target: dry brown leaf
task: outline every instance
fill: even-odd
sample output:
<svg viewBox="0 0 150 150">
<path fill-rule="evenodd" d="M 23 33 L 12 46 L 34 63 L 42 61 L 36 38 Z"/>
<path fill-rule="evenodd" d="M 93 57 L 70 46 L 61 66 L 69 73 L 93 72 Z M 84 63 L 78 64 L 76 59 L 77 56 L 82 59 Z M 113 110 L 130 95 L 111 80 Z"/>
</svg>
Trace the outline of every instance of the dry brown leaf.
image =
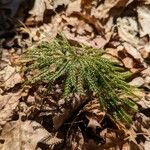
<svg viewBox="0 0 150 150">
<path fill-rule="evenodd" d="M 124 42 L 123 44 L 125 48 L 125 51 L 129 54 L 135 59 L 140 62 L 143 62 L 143 59 L 140 53 L 137 48 L 133 47 L 131 44 Z"/>
<path fill-rule="evenodd" d="M 71 150 L 83 150 L 84 141 L 84 137 L 83 136 L 80 128 L 77 128 L 77 130 L 73 130 L 69 138 L 69 141 L 71 146 L 70 147 Z"/>
<path fill-rule="evenodd" d="M 71 39 L 93 47 L 100 48 L 107 46 L 118 47 L 118 45 L 122 45 L 121 49 L 116 49 L 112 50 L 110 48 L 108 53 L 104 55 L 111 59 L 117 60 L 117 58 L 123 62 L 125 67 L 130 69 L 132 72 L 137 71 L 141 64 L 145 67 L 148 66 L 147 62 L 150 52 L 150 45 L 148 42 L 148 34 L 150 34 L 148 26 L 150 25 L 149 18 L 149 6 L 143 5 L 143 2 L 150 5 L 149 0 L 137 1 L 141 4 L 134 10 L 137 10 L 138 24 L 135 16 L 133 17 L 123 17 L 129 15 L 123 12 L 127 5 L 136 0 L 105 0 L 101 1 L 83 0 L 42 0 L 36 0 L 34 6 L 29 13 L 32 17 L 27 19 L 26 25 L 35 25 L 39 22 L 42 22 L 45 14 L 45 10 L 55 9 L 61 6 L 68 6 L 63 12 L 63 14 L 58 13 L 47 17 L 49 23 L 45 23 L 41 26 L 37 28 L 31 28 L 29 34 L 32 41 L 40 42 L 44 40 L 48 41 L 58 33 L 64 26 L 65 34 Z M 14 128 L 6 138 L 3 150 L 9 150 L 8 146 L 13 145 L 11 148 L 15 149 L 15 147 L 25 149 L 35 149 L 36 144 L 41 136 L 41 133 L 45 138 L 46 131 L 40 131 L 36 134 L 33 125 L 26 122 L 18 124 L 18 122 L 10 125 L 7 124 L 2 133 L 6 133 L 11 125 Z M 141 144 L 147 150 L 149 150 L 148 142 L 137 144 L 135 139 L 137 136 L 135 131 L 127 131 L 124 127 L 116 125 L 117 126 L 114 131 L 107 129 L 102 131 L 100 135 L 106 138 L 105 149 L 106 147 L 112 150 L 116 149 L 120 150 L 120 143 L 127 143 L 123 145 L 123 149 L 142 149 Z M 70 104 L 66 104 L 64 100 L 60 100 L 57 106 L 60 106 L 61 111 L 54 113 L 53 119 L 54 127 L 57 131 L 71 115 L 85 100 L 82 101 L 76 94 L 76 100 L 72 100 Z M 8 93 L 8 95 L 0 96 L 1 111 L 0 124 L 3 125 L 10 119 L 12 114 L 18 103 L 20 96 L 15 93 Z M 148 92 L 150 79 L 150 70 L 147 69 L 142 72 L 142 77 L 135 78 L 130 84 L 145 87 L 146 92 L 138 93 L 141 97 L 137 103 L 142 107 L 143 111 L 149 109 L 150 105 L 150 96 Z M 87 127 L 91 127 L 95 133 L 97 126 L 101 128 L 100 124 L 104 118 L 107 115 L 99 110 L 99 105 L 91 103 L 88 107 L 84 108 L 85 118 L 89 120 Z M 86 149 L 101 150 L 103 146 L 99 146 L 92 142 L 91 144 L 84 139 L 81 129 L 77 127 L 75 131 L 70 131 L 74 134 L 70 134 L 71 145 L 71 149 L 78 150 Z M 12 87 L 19 82 L 20 74 L 16 74 L 13 67 L 4 65 L 1 68 L 7 67 L 2 71 L 0 73 L 0 80 L 6 80 L 4 89 Z M 141 123 L 137 124 L 135 130 L 147 133 L 147 129 L 149 125 L 149 121 L 143 117 L 146 120 Z M 27 97 L 27 104 L 32 105 L 42 99 L 34 95 Z M 43 109 L 50 111 L 53 109 L 50 105 L 44 104 Z M 126 138 L 127 142 L 118 133 L 125 133 L 130 135 Z M 109 44 L 110 37 L 115 38 L 117 44 L 113 43 L 113 41 Z M 147 40 L 140 40 L 138 34 L 143 38 L 147 37 Z M 56 95 L 62 91 L 57 88 Z M 18 7 L 17 4 L 12 13 L 14 13 Z M 25 105 L 28 107 L 25 103 L 20 103 L 20 106 Z M 99 34 L 105 35 L 105 38 L 98 35 Z M 88 148 L 83 146 L 87 142 Z M 49 144 L 55 140 L 53 137 Z M 24 97 L 26 97 L 28 93 L 24 93 Z M 49 112 L 45 112 L 42 114 L 50 114 Z M 116 18 L 117 20 L 117 27 L 115 23 Z M 11 4 L 15 1 L 19 0 L 12 0 Z M 120 14 L 122 13 L 120 18 L 117 18 Z M 39 124 L 37 128 L 42 128 Z M 118 34 L 115 32 L 117 28 Z M 52 102 L 56 102 L 54 98 Z M 108 123 L 108 126 L 110 123 L 111 118 Z M 21 140 L 17 137 L 21 136 Z M 118 124 L 115 121 L 114 124 Z M 20 129 L 22 130 L 20 135 Z M 11 138 L 16 140 L 11 140 Z M 89 141 L 94 141 L 93 139 Z M 2 0 L 2 2 L 6 2 Z M 73 16 L 69 15 L 73 14 Z"/>
<path fill-rule="evenodd" d="M 99 145 L 100 149 L 102 149 L 100 148 L 105 149 L 120 150 L 119 147 L 121 144 L 125 142 L 124 139 L 124 135 L 122 138 L 121 135 L 117 134 L 115 131 L 108 129 L 104 129 L 100 134 L 103 138 L 104 136 L 105 144 L 102 144 L 100 147 Z"/>
<path fill-rule="evenodd" d="M 92 6 L 91 4 L 93 0 L 81 0 L 81 8 L 84 10 L 86 10 L 84 11 L 88 14 L 90 14 Z"/>
<path fill-rule="evenodd" d="M 63 140 L 57 137 L 57 133 L 56 131 L 55 135 L 49 136 L 45 136 L 45 138 L 41 139 L 38 143 L 38 147 L 44 148 L 43 144 L 44 145 L 48 147 L 53 150 L 55 146 L 56 145 L 57 145 L 63 142 Z"/>
<path fill-rule="evenodd" d="M 71 100 L 66 106 L 67 107 L 63 107 L 60 113 L 57 113 L 53 118 L 53 126 L 55 130 L 56 128 L 56 130 L 60 128 L 63 123 L 72 115 L 74 111 L 86 101 L 86 99 L 78 96 L 76 93 L 73 98 Z"/>
<path fill-rule="evenodd" d="M 150 44 L 147 46 L 146 44 L 145 48 L 141 48 L 140 51 L 141 54 L 144 59 L 148 58 L 149 56 L 150 58 Z"/>
<path fill-rule="evenodd" d="M 0 149 L 3 150 L 18 150 L 22 149 L 27 150 L 34 150 L 36 148 L 37 144 L 40 140 L 46 136 L 50 135 L 47 130 L 46 130 L 38 123 L 34 121 L 27 121 L 23 122 L 19 120 L 18 121 L 14 121 L 10 122 L 5 125 L 1 134 L 1 138 L 4 139 L 4 144 L 0 144 Z"/>
<path fill-rule="evenodd" d="M 118 54 L 118 49 L 114 48 L 106 48 L 105 50 L 107 55 L 108 54 L 109 54 L 115 57 L 119 57 Z"/>
<path fill-rule="evenodd" d="M 64 33 L 67 38 L 71 40 L 76 41 L 78 42 L 86 45 L 89 46 L 96 48 L 103 48 L 109 41 L 111 37 L 111 32 L 109 32 L 105 35 L 106 37 L 106 39 L 105 39 L 101 36 L 99 36 L 99 35 L 94 38 L 93 38 L 90 36 L 85 36 L 79 35 L 79 34 L 75 36 L 75 35 L 69 32 L 68 29 L 67 30 L 63 30 Z"/>
<path fill-rule="evenodd" d="M 66 11 L 66 14 L 69 15 L 73 12 L 76 11 L 76 12 L 80 12 L 81 10 L 81 0 L 76 0 L 74 1 L 70 3 L 69 3 L 68 7 Z"/>
<path fill-rule="evenodd" d="M 145 78 L 145 76 L 150 76 L 150 67 L 147 68 L 141 72 Z"/>
<path fill-rule="evenodd" d="M 150 118 L 144 115 L 143 113 L 147 114 L 146 113 L 146 109 L 141 111 L 143 112 L 141 113 L 137 113 L 135 117 L 136 120 L 134 121 L 133 128 L 136 132 L 138 141 L 138 144 L 141 149 L 145 150 L 146 147 L 147 149 L 147 142 L 149 141 L 150 137 Z"/>
<path fill-rule="evenodd" d="M 149 150 L 150 148 L 150 142 L 148 141 L 147 140 L 144 144 L 144 150 Z"/>
<path fill-rule="evenodd" d="M 16 73 L 12 75 L 11 78 L 8 79 L 4 84 L 4 88 L 7 89 L 14 87 L 16 84 L 21 83 L 22 79 L 19 73 Z"/>
<path fill-rule="evenodd" d="M 122 18 L 118 18 L 117 20 L 118 32 L 119 36 L 123 42 L 124 41 L 125 41 L 129 43 L 134 46 L 137 46 L 139 44 L 139 40 L 137 36 L 138 32 L 138 26 L 136 21 L 135 18 L 129 17 L 124 17 Z"/>
<path fill-rule="evenodd" d="M 140 31 L 141 32 L 139 32 L 141 37 L 145 36 L 146 35 L 150 35 L 149 27 L 150 23 L 150 8 L 147 6 L 139 6 L 141 7 L 137 7 L 138 16 L 138 20 L 140 24 L 140 28 L 141 26 Z"/>
<path fill-rule="evenodd" d="M 145 77 L 144 81 L 145 83 L 144 82 L 144 87 L 147 87 L 145 88 L 150 89 L 150 76 L 146 76 L 148 77 Z"/>
<path fill-rule="evenodd" d="M 146 3 L 147 5 L 150 4 L 150 1 L 148 0 L 143 0 L 145 5 Z"/>
<path fill-rule="evenodd" d="M 13 115 L 13 112 L 17 106 L 19 102 L 19 100 L 21 96 L 21 92 L 19 91 L 15 93 L 9 93 L 6 95 L 0 95 L 0 106 L 1 104 L 0 112 L 1 116 L 0 114 L 0 125 L 4 125 L 7 121 L 11 120 L 11 116 Z"/>
<path fill-rule="evenodd" d="M 108 42 L 109 44 L 109 41 L 111 37 L 112 33 L 111 32 L 107 32 L 106 34 L 105 32 L 105 38 L 102 36 L 97 36 L 92 40 L 90 41 L 92 42 L 88 41 L 90 42 L 92 47 L 99 48 L 103 48 Z"/>
<path fill-rule="evenodd" d="M 52 2 L 53 8 L 55 9 L 60 6 L 64 5 L 64 6 L 68 5 L 70 1 L 68 0 L 51 0 Z"/>
<path fill-rule="evenodd" d="M 125 7 L 134 1 L 135 0 L 121 0 L 117 3 L 116 7 Z"/>
<path fill-rule="evenodd" d="M 8 66 L 4 68 L 3 73 L 4 71 L 3 77 L 3 81 L 5 81 L 9 79 L 15 72 L 15 68 L 8 65 Z"/>
<path fill-rule="evenodd" d="M 150 131 L 150 118 L 147 116 L 143 114 L 144 112 L 144 110 L 142 111 L 143 113 L 137 113 L 136 118 L 135 122 L 134 120 L 134 127 L 135 125 L 134 129 L 135 128 L 137 132 L 142 134 L 143 132 L 143 136 L 145 132 L 145 135 L 149 137 Z"/>
<path fill-rule="evenodd" d="M 64 109 L 62 113 L 58 113 L 54 116 L 53 121 L 53 126 L 55 130 L 56 128 L 56 130 L 60 128 L 62 124 L 66 121 L 71 114 L 69 113 L 71 112 L 69 108 L 69 110 L 65 109 Z"/>
<path fill-rule="evenodd" d="M 105 115 L 105 113 L 101 113 L 103 114 L 100 116 L 99 114 L 99 118 L 101 117 L 101 119 L 99 119 L 97 117 L 93 115 L 94 116 L 86 115 L 86 117 L 88 120 L 89 121 L 87 127 L 91 128 L 94 134 L 95 133 L 96 135 L 96 131 L 97 127 L 101 128 L 101 125 L 100 124 L 103 119 Z"/>
<path fill-rule="evenodd" d="M 5 87 L 4 88 L 4 89 L 8 89 L 14 87 L 14 85 L 19 84 L 17 83 L 21 83 L 22 79 L 19 73 L 16 73 L 15 68 L 8 65 L 7 64 L 7 68 L 6 66 L 1 72 L 0 70 L 0 77 L 3 84 L 1 86 Z"/>
<path fill-rule="evenodd" d="M 29 12 L 30 15 L 31 13 L 31 17 L 27 19 L 29 19 L 30 20 L 26 20 L 26 25 L 29 25 L 29 22 L 34 25 L 33 21 L 34 22 L 35 22 L 36 25 L 36 22 L 42 22 L 44 18 L 44 13 L 46 9 L 53 9 L 51 5 L 51 0 L 36 0 L 33 7 Z"/>
<path fill-rule="evenodd" d="M 128 57 L 127 57 L 122 60 L 122 61 L 125 67 L 130 69 L 133 68 L 134 63 L 132 58 Z"/>
<path fill-rule="evenodd" d="M 144 79 L 141 77 L 136 77 L 138 78 L 134 78 L 129 84 L 133 86 L 140 87 L 144 84 Z"/>
<path fill-rule="evenodd" d="M 132 142 L 128 142 L 126 143 L 122 146 L 122 150 L 144 150 L 140 145 L 136 144 L 135 143 L 131 141 Z"/>
<path fill-rule="evenodd" d="M 109 13 L 110 9 L 114 7 L 115 5 L 116 7 L 116 4 L 121 0 L 105 0 L 103 4 L 97 7 L 97 9 L 92 9 L 91 14 L 92 15 L 93 15 L 97 18 L 101 19 L 108 18 L 109 17 Z"/>
<path fill-rule="evenodd" d="M 73 12 L 71 15 L 71 16 L 78 17 L 78 18 L 83 20 L 87 23 L 91 25 L 96 31 L 97 32 L 103 36 L 104 36 L 104 29 L 100 23 L 95 17 L 96 16 L 86 15 L 88 14 L 85 15 L 80 12 Z"/>
<path fill-rule="evenodd" d="M 138 91 L 134 91 L 134 94 L 138 96 L 138 100 L 137 98 L 136 103 L 142 107 L 144 109 L 146 109 L 150 107 L 150 94 L 146 94 L 146 92 L 142 90 L 136 90 Z"/>
</svg>

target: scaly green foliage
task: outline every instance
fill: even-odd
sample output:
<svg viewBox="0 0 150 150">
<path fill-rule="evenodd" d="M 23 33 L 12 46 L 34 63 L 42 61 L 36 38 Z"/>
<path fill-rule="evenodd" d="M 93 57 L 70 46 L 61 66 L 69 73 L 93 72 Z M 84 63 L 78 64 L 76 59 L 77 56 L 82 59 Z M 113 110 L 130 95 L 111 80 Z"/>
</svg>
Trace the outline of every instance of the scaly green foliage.
<svg viewBox="0 0 150 150">
<path fill-rule="evenodd" d="M 48 83 L 49 88 L 60 78 L 64 80 L 64 89 L 63 96 L 65 99 L 69 99 L 72 93 L 84 94 L 89 92 L 96 96 L 99 100 L 101 108 L 111 114 L 117 118 L 121 118 L 129 123 L 131 120 L 131 116 L 126 112 L 134 108 L 134 103 L 130 99 L 126 98 L 121 98 L 120 95 L 124 94 L 131 95 L 132 88 L 124 80 L 131 74 L 128 72 L 123 72 L 124 69 L 118 66 L 113 62 L 107 59 L 102 57 L 102 50 L 98 49 L 94 49 L 90 47 L 83 45 L 78 45 L 74 46 L 70 44 L 66 38 L 60 37 L 61 38 L 56 38 L 49 43 L 42 43 L 39 47 L 30 50 L 25 54 L 25 58 L 31 60 L 31 62 L 27 69 L 32 70 L 37 70 L 40 72 L 32 78 L 31 83 L 40 82 L 44 82 Z"/>
</svg>

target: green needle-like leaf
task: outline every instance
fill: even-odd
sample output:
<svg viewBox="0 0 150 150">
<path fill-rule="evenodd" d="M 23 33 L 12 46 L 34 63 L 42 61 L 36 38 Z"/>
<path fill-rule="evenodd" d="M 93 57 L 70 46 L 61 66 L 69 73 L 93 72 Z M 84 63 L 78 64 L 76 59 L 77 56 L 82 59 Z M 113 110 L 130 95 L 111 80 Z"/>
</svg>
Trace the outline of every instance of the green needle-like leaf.
<svg viewBox="0 0 150 150">
<path fill-rule="evenodd" d="M 69 99 L 72 93 L 85 94 L 89 94 L 86 92 L 92 93 L 97 97 L 100 103 L 100 107 L 116 118 L 120 118 L 127 122 L 131 122 L 131 115 L 127 112 L 135 111 L 135 103 L 127 98 L 121 98 L 120 95 L 132 95 L 133 97 L 131 90 L 133 89 L 124 81 L 131 75 L 129 71 L 125 72 L 123 68 L 105 58 L 102 57 L 103 51 L 99 49 L 90 48 L 84 45 L 75 46 L 70 44 L 68 40 L 61 36 L 62 37 L 56 38 L 49 43 L 44 43 L 36 48 L 27 51 L 23 56 L 24 59 L 30 60 L 27 67 L 30 71 L 37 70 L 40 72 L 31 79 L 31 83 L 39 82 L 39 83 L 43 82 L 47 83 L 49 88 L 54 82 L 55 84 L 60 77 L 64 82 L 64 91 L 63 95 L 65 99 Z"/>
</svg>

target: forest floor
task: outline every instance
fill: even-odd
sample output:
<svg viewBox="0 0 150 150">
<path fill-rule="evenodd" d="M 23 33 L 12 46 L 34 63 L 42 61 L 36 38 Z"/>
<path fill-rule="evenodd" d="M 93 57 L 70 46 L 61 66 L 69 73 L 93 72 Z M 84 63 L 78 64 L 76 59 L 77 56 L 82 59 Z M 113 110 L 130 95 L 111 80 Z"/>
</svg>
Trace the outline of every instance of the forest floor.
<svg viewBox="0 0 150 150">
<path fill-rule="evenodd" d="M 102 150 L 106 149 L 113 150 L 150 150 L 150 27 L 150 0 L 2 0 L 0 3 L 0 135 L 0 150 L 32 150 L 36 149 L 49 150 Z M 60 99 L 61 87 L 57 83 L 49 96 L 43 97 L 43 93 L 46 87 L 42 84 L 37 86 L 27 86 L 23 87 L 22 84 L 26 79 L 22 71 L 22 67 L 16 60 L 26 51 L 30 48 L 35 47 L 43 41 L 49 41 L 56 36 L 59 32 L 63 32 L 65 36 L 69 39 L 95 48 L 104 49 L 105 52 L 104 57 L 116 61 L 125 68 L 133 73 L 133 75 L 128 84 L 135 86 L 140 89 L 137 94 L 139 98 L 136 102 L 139 108 L 138 112 L 134 115 L 132 124 L 126 125 L 121 122 L 114 121 L 109 114 L 100 110 L 97 102 L 95 99 L 91 101 L 82 100 L 76 95 L 73 99 L 66 103 L 63 99 Z"/>
</svg>

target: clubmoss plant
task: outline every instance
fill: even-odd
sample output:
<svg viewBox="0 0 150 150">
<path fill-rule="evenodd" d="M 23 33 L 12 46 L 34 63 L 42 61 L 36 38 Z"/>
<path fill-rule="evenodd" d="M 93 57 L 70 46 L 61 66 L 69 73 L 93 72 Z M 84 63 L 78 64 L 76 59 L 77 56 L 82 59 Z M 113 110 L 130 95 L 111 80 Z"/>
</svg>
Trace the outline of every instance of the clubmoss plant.
<svg viewBox="0 0 150 150">
<path fill-rule="evenodd" d="M 95 98 L 96 96 L 99 101 L 101 109 L 107 112 L 116 118 L 120 118 L 127 122 L 131 122 L 131 115 L 128 111 L 135 110 L 135 103 L 127 97 L 128 95 L 133 95 L 132 92 L 133 88 L 127 84 L 126 80 L 130 75 L 130 73 L 126 71 L 121 67 L 115 63 L 107 59 L 102 57 L 103 53 L 102 49 L 95 49 L 81 44 L 72 44 L 65 37 L 61 36 L 54 39 L 49 43 L 43 43 L 37 47 L 33 49 L 29 50 L 24 54 L 23 58 L 30 60 L 29 66 L 27 67 L 29 71 L 38 70 L 38 74 L 33 76 L 33 77 L 29 82 L 34 84 L 35 83 L 46 82 L 49 88 L 58 80 L 61 79 L 64 81 L 63 96 L 67 101 L 72 93 L 77 93 L 80 95 L 87 95 L 87 93 L 92 93 Z M 121 96 L 126 94 L 127 96 Z"/>
</svg>

